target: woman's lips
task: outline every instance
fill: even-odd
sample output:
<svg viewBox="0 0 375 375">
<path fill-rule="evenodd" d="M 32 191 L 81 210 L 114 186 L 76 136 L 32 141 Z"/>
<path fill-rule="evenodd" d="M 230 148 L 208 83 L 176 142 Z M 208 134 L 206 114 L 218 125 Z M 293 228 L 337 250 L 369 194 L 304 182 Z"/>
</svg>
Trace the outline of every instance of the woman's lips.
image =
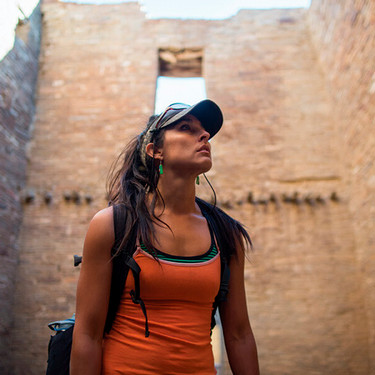
<svg viewBox="0 0 375 375">
<path fill-rule="evenodd" d="M 210 150 L 209 146 L 204 146 L 198 149 L 198 152 L 202 152 L 205 153 L 210 154 Z"/>
</svg>

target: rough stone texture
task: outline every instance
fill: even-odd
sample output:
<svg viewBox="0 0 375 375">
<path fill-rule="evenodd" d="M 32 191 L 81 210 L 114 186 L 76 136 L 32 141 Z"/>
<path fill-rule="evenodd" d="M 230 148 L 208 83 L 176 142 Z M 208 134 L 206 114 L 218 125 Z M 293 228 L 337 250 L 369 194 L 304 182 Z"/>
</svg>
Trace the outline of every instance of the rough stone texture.
<svg viewBox="0 0 375 375">
<path fill-rule="evenodd" d="M 335 103 L 334 112 L 336 127 L 340 134 L 340 159 L 345 167 L 343 178 L 346 195 L 350 196 L 349 207 L 355 234 L 355 252 L 358 258 L 364 290 L 366 295 L 365 304 L 368 322 L 369 357 L 371 361 L 370 373 L 375 375 L 375 237 L 375 138 L 374 134 L 375 104 L 375 2 L 370 0 L 351 1 L 347 0 L 338 2 L 324 0 L 314 2 L 309 13 L 309 22 L 320 63 L 325 74 L 329 92 Z"/>
<path fill-rule="evenodd" d="M 168 48 L 166 49 L 159 49 L 159 70 L 158 74 L 161 76 L 176 77 L 202 77 L 202 66 L 203 52 L 200 48 L 196 49 L 185 49 L 187 48 L 179 49 Z"/>
<path fill-rule="evenodd" d="M 360 156 L 375 138 L 369 127 L 373 117 L 356 113 L 357 106 L 361 104 L 361 83 L 349 87 L 351 104 L 343 93 L 337 96 L 336 86 L 348 89 L 338 78 L 341 61 L 336 49 L 345 55 L 349 38 L 338 38 L 324 46 L 323 52 L 318 48 L 327 27 L 344 27 L 340 10 L 347 2 L 315 0 L 311 12 L 300 10 L 240 11 L 235 17 L 220 21 L 146 20 L 137 3 L 94 6 L 44 2 L 43 38 L 37 97 L 36 125 L 31 146 L 27 187 L 37 192 L 35 202 L 24 206 L 24 220 L 20 235 L 21 251 L 16 293 L 15 324 L 12 336 L 14 374 L 40 374 L 44 370 L 49 333 L 46 322 L 70 316 L 74 311 L 74 296 L 78 271 L 72 268 L 72 254 L 80 253 L 88 222 L 95 212 L 106 206 L 104 184 L 109 165 L 127 141 L 140 131 L 154 107 L 159 48 L 203 48 L 203 75 L 206 81 L 207 95 L 221 105 L 225 118 L 224 128 L 213 140 L 214 167 L 209 176 L 217 192 L 220 205 L 246 225 L 254 241 L 255 251 L 246 267 L 246 282 L 249 313 L 257 340 L 262 374 L 349 374 L 368 375 L 370 371 L 369 321 L 369 290 L 373 277 L 368 269 L 365 278 L 362 269 L 368 266 L 362 256 L 369 255 L 370 224 L 364 225 L 369 217 L 360 199 L 353 196 L 357 192 L 364 195 L 371 180 L 370 166 L 361 180 L 348 179 L 347 163 L 351 158 L 343 147 L 353 146 L 361 173 Z M 349 115 L 361 117 L 361 129 L 367 129 L 367 136 L 349 142 L 348 130 L 352 137 L 357 130 Z M 367 53 L 356 60 L 355 73 L 371 63 Z M 319 14 L 320 3 L 329 11 L 337 9 L 325 22 Z M 203 183 L 198 194 L 209 199 L 211 190 Z M 325 65 L 332 62 L 336 70 L 331 78 Z M 365 39 L 365 31 L 359 27 L 356 38 Z M 64 196 L 81 196 L 80 201 L 65 200 Z M 47 205 L 45 194 L 50 193 L 52 201 Z M 370 10 L 364 6 L 361 10 L 365 16 Z M 370 96 L 366 95 L 368 108 L 370 112 Z M 88 195 L 93 198 L 89 204 L 84 197 Z M 352 73 L 346 72 L 347 84 Z M 364 49 L 370 48 L 364 39 Z M 354 224 L 353 217 L 361 221 Z"/>
<path fill-rule="evenodd" d="M 41 24 L 39 7 L 37 7 L 28 21 L 17 27 L 17 34 L 13 48 L 0 62 L 0 374 L 7 374 L 9 369 L 9 355 L 10 333 L 13 322 L 13 300 L 19 249 L 18 236 L 22 219 L 21 192 L 25 185 L 26 179 L 27 155 L 27 145 L 31 135 L 35 109 L 34 94 L 38 71 L 38 60 L 40 44 L 40 32 Z"/>
</svg>

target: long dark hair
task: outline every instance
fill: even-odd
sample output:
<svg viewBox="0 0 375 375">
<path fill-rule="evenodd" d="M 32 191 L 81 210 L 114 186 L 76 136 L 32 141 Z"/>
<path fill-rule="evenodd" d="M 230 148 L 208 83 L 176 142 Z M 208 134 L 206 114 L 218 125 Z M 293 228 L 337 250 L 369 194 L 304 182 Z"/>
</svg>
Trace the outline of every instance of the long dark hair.
<svg viewBox="0 0 375 375">
<path fill-rule="evenodd" d="M 164 203 L 161 195 L 157 187 L 159 178 L 159 172 L 155 164 L 154 158 L 146 155 L 146 166 L 142 162 L 140 152 L 144 137 L 147 131 L 157 116 L 150 117 L 145 129 L 141 134 L 131 140 L 112 165 L 109 172 L 107 180 L 107 195 L 110 205 L 120 204 L 125 206 L 126 212 L 126 219 L 124 236 L 121 242 L 117 247 L 118 252 L 123 249 L 131 251 L 133 249 L 127 249 L 127 245 L 130 241 L 132 234 L 135 232 L 137 237 L 142 239 L 142 241 L 148 249 L 153 250 L 154 248 L 152 241 L 155 237 L 155 232 L 154 223 L 165 224 L 155 214 L 155 209 L 156 203 L 160 200 Z M 153 142 L 156 147 L 162 147 L 163 143 L 165 129 L 161 129 L 153 135 Z M 146 200 L 149 193 L 152 194 L 151 206 L 149 210 Z"/>
<path fill-rule="evenodd" d="M 133 251 L 128 245 L 134 246 L 134 236 L 141 239 L 145 246 L 155 255 L 155 225 L 164 225 L 170 229 L 168 225 L 155 215 L 155 206 L 160 201 L 164 207 L 163 197 L 158 189 L 159 171 L 154 158 L 146 155 L 146 166 L 141 159 L 140 147 L 144 147 L 143 138 L 157 116 L 151 116 L 144 131 L 137 137 L 131 140 L 112 165 L 107 178 L 107 195 L 110 206 L 119 204 L 124 205 L 126 212 L 125 232 L 122 241 L 116 247 L 116 252 L 112 255 L 116 255 L 121 251 Z M 238 246 L 244 251 L 246 247 L 253 247 L 249 234 L 239 222 L 233 219 L 214 204 L 210 204 L 196 197 L 197 204 L 213 229 L 221 252 L 229 259 L 231 255 L 235 254 Z M 164 138 L 165 128 L 153 133 L 152 141 L 155 147 L 162 147 Z M 149 209 L 147 202 L 148 193 L 153 195 Z M 209 182 L 209 184 L 216 198 L 215 192 Z"/>
</svg>

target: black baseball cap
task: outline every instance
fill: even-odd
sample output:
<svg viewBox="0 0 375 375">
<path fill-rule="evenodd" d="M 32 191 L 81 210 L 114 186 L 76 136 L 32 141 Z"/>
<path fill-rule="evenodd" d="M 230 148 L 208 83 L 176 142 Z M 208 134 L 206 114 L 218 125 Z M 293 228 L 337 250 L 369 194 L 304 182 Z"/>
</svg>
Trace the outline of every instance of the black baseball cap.
<svg viewBox="0 0 375 375">
<path fill-rule="evenodd" d="M 153 132 L 171 125 L 190 114 L 196 117 L 201 123 L 204 129 L 209 133 L 211 138 L 219 131 L 223 123 L 223 115 L 221 110 L 216 103 L 209 99 L 205 99 L 191 106 L 183 103 L 174 103 L 168 106 L 155 120 L 150 126 L 149 131 Z"/>
</svg>

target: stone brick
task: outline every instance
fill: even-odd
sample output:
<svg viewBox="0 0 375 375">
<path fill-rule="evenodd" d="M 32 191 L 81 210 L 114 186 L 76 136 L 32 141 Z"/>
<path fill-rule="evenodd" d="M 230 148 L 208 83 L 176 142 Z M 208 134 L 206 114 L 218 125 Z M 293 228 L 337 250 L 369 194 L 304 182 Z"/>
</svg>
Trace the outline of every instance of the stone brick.
<svg viewBox="0 0 375 375">
<path fill-rule="evenodd" d="M 333 114 L 336 129 L 341 135 L 338 149 L 341 163 L 345 168 L 342 181 L 349 199 L 349 208 L 355 235 L 355 251 L 358 260 L 362 283 L 365 294 L 365 310 L 367 314 L 370 368 L 368 373 L 375 374 L 375 257 L 374 253 L 375 247 L 375 138 L 374 128 L 375 108 L 375 70 L 373 62 L 375 58 L 375 2 L 366 0 L 333 2 L 325 0 L 313 2 L 309 15 L 309 24 L 312 32 L 315 49 L 318 51 L 319 61 L 324 72 L 329 93 L 335 103 Z"/>
<path fill-rule="evenodd" d="M 43 2 L 43 35 L 38 83 L 35 127 L 30 146 L 26 188 L 35 194 L 34 201 L 24 205 L 24 218 L 20 233 L 20 261 L 17 272 L 15 319 L 11 347 L 15 374 L 39 374 L 44 371 L 49 333 L 46 325 L 49 321 L 70 316 L 74 311 L 75 288 L 79 270 L 72 267 L 72 255 L 80 252 L 90 218 L 105 205 L 105 179 L 110 163 L 127 142 L 140 131 L 153 111 L 159 49 L 202 49 L 207 95 L 222 107 L 225 119 L 224 128 L 212 141 L 214 166 L 208 175 L 218 195 L 218 204 L 246 225 L 254 242 L 254 253 L 250 253 L 245 272 L 248 308 L 257 341 L 262 374 L 350 374 L 367 375 L 373 372 L 373 303 L 373 249 L 374 197 L 373 165 L 375 136 L 372 130 L 374 82 L 372 69 L 374 32 L 373 5 L 368 1 L 313 0 L 311 10 L 293 9 L 259 11 L 242 10 L 234 17 L 218 21 L 163 19 L 147 20 L 137 3 L 95 6 L 60 3 L 50 0 Z M 203 181 L 197 190 L 200 196 L 211 200 L 212 192 Z M 82 198 L 86 195 L 93 197 L 89 204 Z M 47 192 L 52 199 L 48 205 L 45 200 Z M 78 202 L 64 197 L 82 197 Z"/>
<path fill-rule="evenodd" d="M 17 27 L 17 34 L 13 48 L 0 62 L 0 276 L 0 314 L 1 318 L 0 329 L 0 374 L 6 374 L 11 373 L 9 359 L 10 332 L 13 324 L 13 302 L 19 250 L 18 235 L 22 220 L 21 191 L 26 184 L 27 150 L 27 143 L 30 139 L 32 131 L 33 116 L 35 111 L 34 94 L 38 70 L 38 59 L 40 44 L 40 10 L 38 6 L 27 22 Z"/>
</svg>

